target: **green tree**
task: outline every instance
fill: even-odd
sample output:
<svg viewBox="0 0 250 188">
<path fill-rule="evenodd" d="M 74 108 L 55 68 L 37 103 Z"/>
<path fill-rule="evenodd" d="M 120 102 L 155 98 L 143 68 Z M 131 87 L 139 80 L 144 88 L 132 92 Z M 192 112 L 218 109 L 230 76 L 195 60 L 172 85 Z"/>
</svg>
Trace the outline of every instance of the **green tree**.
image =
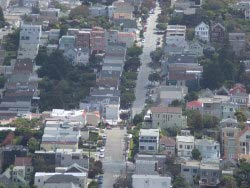
<svg viewBox="0 0 250 188">
<path fill-rule="evenodd" d="M 142 48 L 134 45 L 134 46 L 131 47 L 127 49 L 127 56 L 130 57 L 139 57 L 142 53 Z"/>
<path fill-rule="evenodd" d="M 241 111 L 237 111 L 234 115 L 236 116 L 238 122 L 246 122 L 247 120 L 247 118 L 245 114 L 243 114 L 245 113 Z"/>
<path fill-rule="evenodd" d="M 161 81 L 161 77 L 160 74 L 155 72 L 156 73 L 149 74 L 148 79 L 150 82 L 157 82 Z"/>
<path fill-rule="evenodd" d="M 156 50 L 151 52 L 150 55 L 151 58 L 153 62 L 159 62 L 164 53 L 162 49 L 161 48 L 157 48 Z"/>
<path fill-rule="evenodd" d="M 202 122 L 202 117 L 199 111 L 193 110 L 187 110 L 186 113 L 187 117 L 187 121 L 188 127 L 189 127 L 194 130 L 202 130 L 203 127 Z"/>
<path fill-rule="evenodd" d="M 220 186 L 218 187 L 223 188 L 235 188 L 237 187 L 237 183 L 234 177 L 233 176 L 225 175 L 224 175 L 221 180 L 220 182 Z"/>
<path fill-rule="evenodd" d="M 217 117 L 209 115 L 204 115 L 203 118 L 203 124 L 204 128 L 208 128 L 209 129 L 217 127 L 219 124 L 219 119 Z"/>
<path fill-rule="evenodd" d="M 195 149 L 192 150 L 192 159 L 197 160 L 201 160 L 201 154 L 199 150 L 195 148 Z"/>
<path fill-rule="evenodd" d="M 156 26 L 157 29 L 164 31 L 167 29 L 167 25 L 164 23 L 158 23 Z"/>
<path fill-rule="evenodd" d="M 3 75 L 0 75 L 0 89 L 4 88 L 5 84 L 7 80 Z"/>
<path fill-rule="evenodd" d="M 4 27 L 5 25 L 5 20 L 2 8 L 0 6 L 0 28 Z"/>
<path fill-rule="evenodd" d="M 189 188 L 189 185 L 188 184 L 184 178 L 180 176 L 178 176 L 174 178 L 173 184 L 173 188 Z"/>
<path fill-rule="evenodd" d="M 29 152 L 34 153 L 35 151 L 40 149 L 40 144 L 38 140 L 32 137 L 33 138 L 30 138 L 28 142 L 28 146 Z"/>
<path fill-rule="evenodd" d="M 182 104 L 182 102 L 177 99 L 175 100 L 173 100 L 170 105 L 170 106 L 175 107 L 181 106 Z"/>
<path fill-rule="evenodd" d="M 249 178 L 250 172 L 250 163 L 248 162 L 244 159 L 242 161 L 241 159 L 238 167 L 235 173 L 235 178 L 238 186 L 243 188 L 247 188 L 250 184 L 250 176 Z"/>
<path fill-rule="evenodd" d="M 143 115 L 141 114 L 136 114 L 133 119 L 133 124 L 136 125 L 143 122 Z"/>
<path fill-rule="evenodd" d="M 6 188 L 6 186 L 2 183 L 0 183 L 0 188 Z"/>
<path fill-rule="evenodd" d="M 98 182 L 94 181 L 91 181 L 88 186 L 88 188 L 98 188 L 99 186 Z"/>
<path fill-rule="evenodd" d="M 185 100 L 188 102 L 193 101 L 198 99 L 198 93 L 193 91 L 189 92 L 185 97 Z"/>
</svg>

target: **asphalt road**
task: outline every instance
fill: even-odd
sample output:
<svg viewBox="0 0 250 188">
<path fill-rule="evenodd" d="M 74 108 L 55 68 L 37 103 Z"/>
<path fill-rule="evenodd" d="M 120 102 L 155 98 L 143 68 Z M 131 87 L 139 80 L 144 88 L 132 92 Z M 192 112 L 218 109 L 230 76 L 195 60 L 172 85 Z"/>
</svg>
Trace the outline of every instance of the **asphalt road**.
<svg viewBox="0 0 250 188">
<path fill-rule="evenodd" d="M 140 56 L 142 64 L 140 68 L 140 70 L 138 74 L 136 87 L 135 89 L 135 93 L 136 99 L 133 104 L 132 109 L 132 115 L 133 117 L 137 114 L 141 113 L 144 107 L 146 98 L 146 91 L 147 91 L 146 87 L 149 83 L 148 78 L 149 73 L 150 75 L 151 69 L 148 65 L 151 61 L 150 54 L 150 52 L 155 50 L 156 46 L 157 38 L 162 37 L 161 35 L 154 34 L 156 26 L 156 22 L 158 15 L 161 11 L 158 4 L 157 5 L 155 9 L 155 13 L 150 15 L 147 21 L 147 29 L 145 33 L 144 32 L 145 41 L 142 55 Z"/>
<path fill-rule="evenodd" d="M 125 158 L 123 154 L 124 152 L 124 145 L 125 147 L 124 141 L 124 137 L 126 133 L 126 130 L 120 130 L 120 128 L 114 128 L 111 130 L 105 130 L 105 134 L 107 135 L 107 139 L 105 149 L 105 158 L 103 159 L 102 160 L 104 172 L 104 177 L 103 188 L 112 188 L 116 178 L 120 175 L 121 170 L 125 170 Z"/>
</svg>

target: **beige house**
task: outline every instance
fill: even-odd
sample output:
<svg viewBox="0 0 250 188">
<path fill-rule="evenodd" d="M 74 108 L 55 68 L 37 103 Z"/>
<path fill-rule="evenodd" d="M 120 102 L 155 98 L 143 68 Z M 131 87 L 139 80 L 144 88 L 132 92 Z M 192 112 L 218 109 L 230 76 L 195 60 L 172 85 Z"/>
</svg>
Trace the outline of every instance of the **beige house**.
<svg viewBox="0 0 250 188">
<path fill-rule="evenodd" d="M 176 127 L 183 128 L 187 126 L 187 117 L 182 115 L 182 108 L 176 107 L 153 107 L 152 109 L 151 107 L 152 119 L 152 124 L 153 128 L 170 128 Z"/>
</svg>

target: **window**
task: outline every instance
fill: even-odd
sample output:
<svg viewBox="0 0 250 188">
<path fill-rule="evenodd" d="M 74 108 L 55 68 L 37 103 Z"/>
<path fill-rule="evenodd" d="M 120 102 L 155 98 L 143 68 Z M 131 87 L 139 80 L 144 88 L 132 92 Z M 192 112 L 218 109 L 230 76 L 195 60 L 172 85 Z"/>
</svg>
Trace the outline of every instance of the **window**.
<svg viewBox="0 0 250 188">
<path fill-rule="evenodd" d="M 40 179 L 38 179 L 38 182 L 40 182 Z"/>
<path fill-rule="evenodd" d="M 250 135 L 246 135 L 246 139 L 250 139 Z"/>
<path fill-rule="evenodd" d="M 182 149 L 182 145 L 179 145 L 179 148 Z"/>
<path fill-rule="evenodd" d="M 213 177 L 217 177 L 218 173 L 217 172 L 213 172 Z"/>
<path fill-rule="evenodd" d="M 197 169 L 193 169 L 193 173 L 197 173 Z"/>
<path fill-rule="evenodd" d="M 187 149 L 190 149 L 190 147 L 191 146 L 187 145 Z"/>
<path fill-rule="evenodd" d="M 154 150 L 154 147 L 153 146 L 149 146 L 148 149 L 149 150 Z"/>
<path fill-rule="evenodd" d="M 140 150 L 145 150 L 145 146 L 140 146 Z"/>
<path fill-rule="evenodd" d="M 189 169 L 183 169 L 184 172 L 189 172 Z"/>
</svg>

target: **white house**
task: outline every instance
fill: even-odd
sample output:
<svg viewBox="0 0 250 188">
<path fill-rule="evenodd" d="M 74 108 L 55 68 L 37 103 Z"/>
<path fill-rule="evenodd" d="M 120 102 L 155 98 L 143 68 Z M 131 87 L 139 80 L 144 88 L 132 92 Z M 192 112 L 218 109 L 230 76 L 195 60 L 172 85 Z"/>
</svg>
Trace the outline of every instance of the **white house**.
<svg viewBox="0 0 250 188">
<path fill-rule="evenodd" d="M 170 188 L 171 186 L 171 177 L 167 177 L 156 175 L 133 175 L 132 178 L 132 187 L 135 188 L 145 188 L 143 187 L 152 188 Z"/>
<path fill-rule="evenodd" d="M 196 38 L 197 38 L 205 42 L 209 42 L 209 26 L 203 22 L 202 22 L 197 26 L 195 28 L 195 34 Z"/>
<path fill-rule="evenodd" d="M 190 135 L 190 131 L 181 131 L 181 135 L 177 135 L 176 138 L 177 155 L 180 157 L 191 157 L 192 155 L 192 151 L 194 148 L 194 136 L 192 136 Z"/>
<path fill-rule="evenodd" d="M 195 142 L 195 148 L 199 150 L 201 154 L 203 160 L 204 159 L 220 159 L 220 146 L 219 142 L 213 140 L 205 139 L 196 139 Z"/>
<path fill-rule="evenodd" d="M 158 152 L 159 144 L 159 129 L 141 129 L 139 135 L 139 152 L 142 153 L 156 153 Z"/>
<path fill-rule="evenodd" d="M 246 126 L 245 129 L 243 129 L 240 133 L 239 137 L 240 147 L 241 148 L 240 153 L 246 155 L 250 155 L 250 127 L 248 126 Z"/>
</svg>

